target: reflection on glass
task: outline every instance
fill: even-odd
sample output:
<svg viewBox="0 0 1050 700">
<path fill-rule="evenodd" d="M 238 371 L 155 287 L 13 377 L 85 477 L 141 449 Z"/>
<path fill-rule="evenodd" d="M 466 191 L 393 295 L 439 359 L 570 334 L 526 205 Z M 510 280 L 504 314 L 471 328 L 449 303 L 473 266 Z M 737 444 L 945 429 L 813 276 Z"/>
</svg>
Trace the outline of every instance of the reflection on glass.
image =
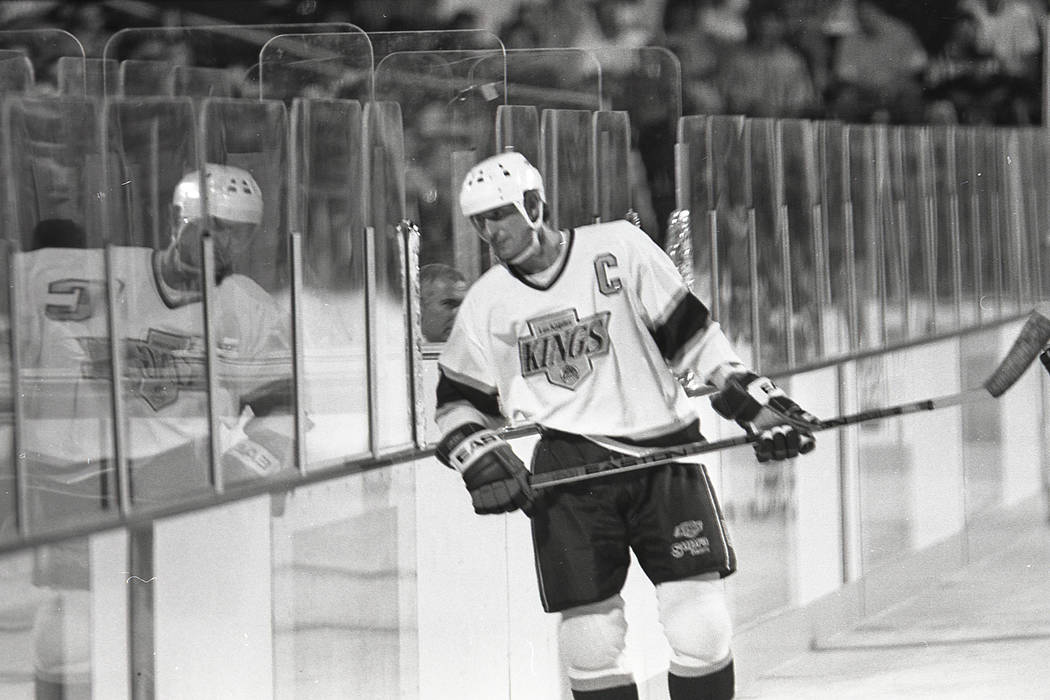
<svg viewBox="0 0 1050 700">
<path fill-rule="evenodd" d="M 369 444 L 365 283 L 364 202 L 360 186 L 365 174 L 362 159 L 362 103 L 352 99 L 296 99 L 291 114 L 297 188 L 292 224 L 293 230 L 302 231 L 302 283 L 297 307 L 302 341 L 304 380 L 303 387 L 304 409 L 312 424 L 306 435 L 307 469 L 330 465 L 367 452 Z"/>
<path fill-rule="evenodd" d="M 10 280 L 11 246 L 5 241 L 0 241 L 0 543 L 17 535 L 17 490 L 15 452 L 14 446 L 15 430 L 14 420 L 15 400 L 13 389 L 10 302 Z"/>
<path fill-rule="evenodd" d="M 860 424 L 858 431 L 858 473 L 859 479 L 861 546 L 860 558 L 864 572 L 869 572 L 874 567 L 894 561 L 910 547 L 909 500 L 908 486 L 912 464 L 908 453 L 901 440 L 901 419 L 887 419 Z M 889 380 L 884 357 L 857 360 L 858 396 L 861 400 L 860 410 L 890 404 L 890 391 L 886 384 Z"/>
<path fill-rule="evenodd" d="M 0 696 L 7 698 L 62 697 L 89 697 L 91 690 L 91 630 L 90 591 L 83 562 L 87 555 L 87 539 L 80 539 L 57 546 L 0 557 L 0 642 L 4 651 L 4 662 L 0 669 Z"/>
<path fill-rule="evenodd" d="M 413 515 L 415 507 L 410 464 L 374 471 L 298 490 L 284 517 L 274 521 L 274 626 L 275 693 L 279 697 L 388 698 L 411 696 L 417 690 L 416 581 Z"/>
<path fill-rule="evenodd" d="M 290 310 L 278 304 L 274 295 L 286 295 L 289 283 L 287 221 L 285 212 L 287 128 L 285 103 L 273 100 L 207 98 L 199 106 L 204 161 L 217 166 L 215 178 L 206 172 L 200 183 L 207 196 L 208 229 L 214 246 L 217 284 L 206 295 L 214 347 L 212 406 L 218 423 L 215 427 L 225 483 L 292 474 L 295 470 L 294 403 Z"/>
<path fill-rule="evenodd" d="M 790 281 L 785 275 L 785 236 L 788 232 L 784 208 L 783 180 L 780 171 L 782 153 L 777 138 L 776 123 L 771 119 L 752 119 L 750 123 L 751 186 L 754 199 L 755 227 L 755 259 L 751 274 L 757 273 L 752 287 L 762 301 L 755 325 L 757 336 L 754 341 L 759 350 L 757 366 L 764 372 L 783 365 L 792 360 L 787 330 L 792 314 Z M 747 259 L 743 248 L 737 247 L 729 254 L 743 259 L 734 263 L 734 268 Z"/>
<path fill-rule="evenodd" d="M 722 456 L 722 507 L 740 564 L 738 571 L 730 578 L 726 590 L 730 597 L 734 619 L 739 625 L 791 603 L 792 540 L 796 537 L 796 522 L 794 471 L 795 465 L 792 461 L 761 464 L 757 462 L 750 447 L 723 451 Z"/>
<path fill-rule="evenodd" d="M 1001 504 L 1003 495 L 1002 434 L 1001 404 L 997 402 L 976 402 L 962 407 L 963 460 L 965 484 L 965 513 L 969 522 L 979 522 L 981 514 L 995 509 Z M 978 336 L 988 339 L 984 342 L 965 343 L 961 361 L 961 373 L 963 377 L 987 376 L 990 367 L 995 367 L 999 360 L 994 335 Z"/>
</svg>

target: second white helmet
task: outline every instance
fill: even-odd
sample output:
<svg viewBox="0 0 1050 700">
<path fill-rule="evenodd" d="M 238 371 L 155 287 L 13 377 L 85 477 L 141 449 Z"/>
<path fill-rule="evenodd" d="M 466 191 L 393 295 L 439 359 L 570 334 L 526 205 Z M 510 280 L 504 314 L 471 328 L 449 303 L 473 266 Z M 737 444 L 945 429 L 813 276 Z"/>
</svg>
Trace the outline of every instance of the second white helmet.
<svg viewBox="0 0 1050 700">
<path fill-rule="evenodd" d="M 204 166 L 203 181 L 206 189 L 207 207 L 210 215 L 226 220 L 240 223 L 261 224 L 263 220 L 263 201 L 260 188 L 251 174 L 246 170 L 233 166 L 209 163 Z M 202 207 L 200 188 L 201 174 L 196 170 L 184 176 L 176 186 L 173 195 L 173 205 L 182 219 L 197 219 L 201 217 Z"/>
<path fill-rule="evenodd" d="M 460 208 L 480 232 L 484 232 L 484 222 L 478 215 L 512 204 L 525 218 L 534 229 L 538 227 L 542 219 L 542 208 L 547 203 L 541 174 L 522 154 L 512 151 L 507 151 L 482 160 L 469 170 L 463 181 L 460 193 Z M 532 206 L 530 200 L 538 200 L 538 206 Z"/>
</svg>

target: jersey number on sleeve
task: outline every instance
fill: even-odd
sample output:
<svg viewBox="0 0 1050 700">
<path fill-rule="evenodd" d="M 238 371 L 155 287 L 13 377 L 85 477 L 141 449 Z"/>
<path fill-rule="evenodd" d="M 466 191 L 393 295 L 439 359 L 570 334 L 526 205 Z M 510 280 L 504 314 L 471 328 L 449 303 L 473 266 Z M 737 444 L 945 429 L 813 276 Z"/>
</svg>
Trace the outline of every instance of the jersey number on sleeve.
<svg viewBox="0 0 1050 700">
<path fill-rule="evenodd" d="M 104 299 L 104 283 L 96 280 L 72 279 L 55 280 L 49 284 L 44 311 L 46 318 L 57 321 L 85 321 L 94 315 L 96 301 Z"/>
</svg>

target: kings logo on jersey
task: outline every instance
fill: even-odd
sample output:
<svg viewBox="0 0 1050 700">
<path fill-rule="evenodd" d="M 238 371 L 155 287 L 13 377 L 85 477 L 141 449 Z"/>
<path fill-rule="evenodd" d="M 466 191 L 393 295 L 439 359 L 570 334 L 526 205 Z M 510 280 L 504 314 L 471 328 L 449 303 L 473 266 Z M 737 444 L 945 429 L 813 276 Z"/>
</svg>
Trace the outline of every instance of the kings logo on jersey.
<svg viewBox="0 0 1050 700">
<path fill-rule="evenodd" d="M 608 329 L 610 312 L 603 312 L 580 319 L 575 308 L 528 320 L 530 335 L 517 339 L 522 377 L 543 373 L 551 384 L 572 390 L 593 371 L 592 358 L 606 354 L 610 344 Z"/>
<path fill-rule="evenodd" d="M 125 338 L 122 344 L 124 351 L 125 390 L 145 401 L 155 412 L 177 403 L 181 390 L 204 391 L 208 388 L 203 345 L 199 337 L 150 328 L 145 339 Z M 80 338 L 79 343 L 86 357 L 81 366 L 81 377 L 88 379 L 110 379 L 112 375 L 109 343 L 107 338 Z"/>
</svg>

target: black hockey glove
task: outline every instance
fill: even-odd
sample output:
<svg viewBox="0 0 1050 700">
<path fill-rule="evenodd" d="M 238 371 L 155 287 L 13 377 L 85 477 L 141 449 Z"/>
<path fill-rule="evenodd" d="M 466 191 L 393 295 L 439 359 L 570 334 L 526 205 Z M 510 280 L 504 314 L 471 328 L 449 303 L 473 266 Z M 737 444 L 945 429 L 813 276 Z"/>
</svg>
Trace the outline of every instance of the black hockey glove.
<svg viewBox="0 0 1050 700">
<path fill-rule="evenodd" d="M 767 378 L 751 372 L 740 372 L 731 375 L 719 392 L 712 397 L 711 404 L 715 411 L 725 418 L 736 421 L 751 435 L 755 436 L 754 449 L 759 462 L 788 459 L 810 452 L 816 445 L 810 429 L 820 426 L 819 419 L 803 409 Z"/>
<path fill-rule="evenodd" d="M 439 443 L 435 456 L 444 464 L 460 472 L 467 488 L 471 495 L 475 512 L 479 514 L 486 514 L 510 512 L 519 508 L 531 518 L 535 501 L 535 494 L 530 483 L 530 473 L 506 441 L 494 432 L 476 423 L 469 423 L 451 430 Z"/>
</svg>

